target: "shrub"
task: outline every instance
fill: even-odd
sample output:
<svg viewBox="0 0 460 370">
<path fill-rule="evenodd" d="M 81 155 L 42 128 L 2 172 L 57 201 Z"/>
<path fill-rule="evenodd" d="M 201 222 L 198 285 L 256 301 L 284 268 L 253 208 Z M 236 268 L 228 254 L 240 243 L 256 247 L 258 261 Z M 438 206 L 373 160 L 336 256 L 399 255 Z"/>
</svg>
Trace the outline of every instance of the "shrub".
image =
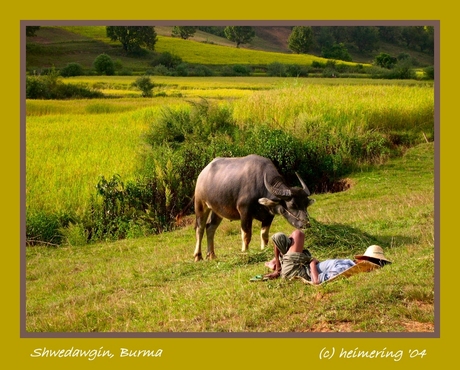
<svg viewBox="0 0 460 370">
<path fill-rule="evenodd" d="M 169 52 L 164 52 L 160 54 L 156 56 L 155 56 L 151 63 L 152 66 L 154 67 L 161 64 L 169 69 L 174 69 L 179 65 L 182 63 L 182 59 L 178 56 Z"/>
<path fill-rule="evenodd" d="M 68 63 L 65 67 L 60 70 L 60 75 L 63 77 L 68 77 L 79 76 L 84 75 L 84 71 L 82 66 L 80 64 L 76 63 Z"/>
<path fill-rule="evenodd" d="M 293 65 L 287 65 L 286 70 L 286 75 L 289 77 L 307 77 L 308 75 L 308 71 L 300 66 L 296 64 L 291 64 Z"/>
<path fill-rule="evenodd" d="M 374 64 L 378 66 L 383 68 L 392 69 L 397 62 L 397 59 L 393 57 L 386 53 L 380 53 L 380 54 L 376 56 L 374 60 Z"/>
<path fill-rule="evenodd" d="M 213 76 L 214 74 L 212 70 L 208 67 L 203 65 L 199 65 L 195 67 L 190 74 L 196 76 Z"/>
<path fill-rule="evenodd" d="M 286 67 L 284 64 L 277 62 L 272 62 L 274 63 L 269 64 L 267 69 L 267 73 L 269 76 L 273 76 L 282 77 L 286 76 Z"/>
<path fill-rule="evenodd" d="M 59 231 L 61 225 L 59 221 L 59 216 L 41 211 L 33 214 L 26 213 L 26 240 L 28 245 L 34 245 L 42 243 L 60 245 L 62 236 Z"/>
<path fill-rule="evenodd" d="M 394 68 L 383 75 L 383 78 L 392 79 L 415 79 L 416 77 L 416 73 L 413 68 L 411 62 L 407 60 L 403 60 L 403 61 L 397 63 Z"/>
<path fill-rule="evenodd" d="M 51 99 L 51 93 L 45 81 L 41 78 L 37 76 L 26 76 L 26 99 Z"/>
<path fill-rule="evenodd" d="M 325 58 L 340 60 L 347 61 L 352 61 L 352 59 L 350 55 L 349 54 L 347 49 L 343 43 L 334 43 L 333 45 L 327 48 L 323 48 L 322 52 L 322 56 Z"/>
<path fill-rule="evenodd" d="M 165 76 L 170 74 L 170 73 L 169 69 L 165 66 L 161 64 L 159 64 L 153 68 L 152 74 L 159 76 Z"/>
<path fill-rule="evenodd" d="M 232 69 L 236 76 L 249 76 L 251 73 L 251 68 L 248 66 L 242 65 L 236 64 L 238 65 L 234 65 Z"/>
<path fill-rule="evenodd" d="M 96 57 L 93 64 L 97 74 L 110 76 L 115 74 L 115 66 L 113 61 L 110 56 L 104 53 Z"/>
<path fill-rule="evenodd" d="M 185 77 L 189 75 L 188 66 L 186 63 L 180 63 L 175 69 L 175 71 L 178 76 L 182 76 Z"/>
<path fill-rule="evenodd" d="M 120 76 L 131 76 L 133 75 L 133 71 L 131 69 L 123 68 L 119 70 L 117 74 Z"/>
<path fill-rule="evenodd" d="M 66 99 L 89 98 L 102 98 L 104 95 L 99 91 L 92 89 L 90 89 L 83 85 L 67 84 L 60 81 L 52 75 L 48 75 L 44 76 L 28 76 L 26 79 L 26 99 Z"/>
<path fill-rule="evenodd" d="M 313 62 L 312 60 L 311 67 L 317 69 L 321 69 L 325 68 L 325 63 L 322 63 L 318 61 L 314 60 Z"/>
<path fill-rule="evenodd" d="M 152 95 L 152 91 L 154 87 L 154 85 L 151 81 L 149 76 L 144 76 L 137 78 L 132 84 L 133 86 L 141 91 L 143 97 L 151 97 Z"/>
<path fill-rule="evenodd" d="M 425 77 L 427 79 L 433 80 L 435 76 L 435 73 L 434 66 L 429 66 L 424 69 Z"/>
<path fill-rule="evenodd" d="M 247 76 L 251 75 L 252 72 L 250 67 L 243 65 L 238 65 L 234 65 L 233 66 L 229 65 L 224 66 L 221 71 L 221 75 L 224 76 Z"/>
</svg>

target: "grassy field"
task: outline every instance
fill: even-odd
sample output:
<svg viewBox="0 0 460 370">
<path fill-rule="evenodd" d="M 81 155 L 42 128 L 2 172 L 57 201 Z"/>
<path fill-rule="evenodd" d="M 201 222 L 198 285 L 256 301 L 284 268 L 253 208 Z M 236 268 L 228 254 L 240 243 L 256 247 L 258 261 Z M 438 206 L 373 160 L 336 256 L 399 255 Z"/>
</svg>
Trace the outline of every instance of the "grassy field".
<svg viewBox="0 0 460 370">
<path fill-rule="evenodd" d="M 278 78 L 256 78 L 250 77 L 231 80 L 223 78 L 174 79 L 165 77 L 154 81 L 159 85 L 157 92 L 166 95 L 152 98 L 129 97 L 125 98 L 63 101 L 31 100 L 26 101 L 27 127 L 26 133 L 27 147 L 27 209 L 53 212 L 69 210 L 79 213 L 86 208 L 90 197 L 100 176 L 110 177 L 117 173 L 125 179 L 134 177 L 139 161 L 139 155 L 144 149 L 143 135 L 163 107 L 188 106 L 187 100 L 206 98 L 233 106 L 235 118 L 241 126 L 268 123 L 277 128 L 296 131 L 298 136 L 321 127 L 330 131 L 383 130 L 423 129 L 430 139 L 433 135 L 433 97 L 432 85 L 419 83 L 412 85 L 366 84 L 361 80 L 358 88 L 352 80 L 347 83 L 321 84 L 315 79 L 300 79 L 294 82 Z M 74 81 L 106 87 L 116 95 L 124 91 L 131 91 L 128 86 L 134 77 L 91 78 L 83 77 Z"/>
<path fill-rule="evenodd" d="M 257 239 L 246 255 L 240 252 L 239 223 L 224 221 L 216 234 L 218 260 L 193 263 L 194 231 L 192 225 L 156 236 L 89 245 L 82 247 L 63 247 L 59 248 L 33 247 L 26 249 L 26 330 L 30 332 L 177 332 L 201 332 L 226 333 L 259 332 L 267 333 L 290 332 L 314 333 L 319 332 L 395 332 L 432 332 L 434 328 L 434 203 L 434 144 L 426 143 L 411 149 L 403 157 L 348 177 L 352 188 L 344 192 L 313 195 L 317 202 L 311 208 L 312 228 L 307 231 L 307 246 L 316 258 L 352 258 L 372 244 L 380 244 L 393 264 L 375 272 L 365 273 L 317 287 L 281 280 L 252 283 L 248 279 L 257 274 L 268 272 L 263 263 L 272 257 L 272 249 L 259 250 Z M 272 233 L 278 231 L 290 232 L 292 228 L 279 215 L 272 226 Z M 259 234 L 257 222 L 253 234 Z"/>
</svg>

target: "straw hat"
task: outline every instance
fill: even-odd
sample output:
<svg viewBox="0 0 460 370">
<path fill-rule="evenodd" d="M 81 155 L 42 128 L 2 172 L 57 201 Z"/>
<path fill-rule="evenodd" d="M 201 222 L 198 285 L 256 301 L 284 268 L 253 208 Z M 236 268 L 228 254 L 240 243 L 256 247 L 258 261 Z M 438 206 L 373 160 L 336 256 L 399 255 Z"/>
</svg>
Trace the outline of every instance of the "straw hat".
<svg viewBox="0 0 460 370">
<path fill-rule="evenodd" d="M 355 256 L 355 259 L 366 259 L 366 257 L 370 258 L 374 258 L 390 262 L 384 255 L 382 247 L 381 247 L 377 245 L 370 245 L 366 250 L 364 254 Z"/>
</svg>

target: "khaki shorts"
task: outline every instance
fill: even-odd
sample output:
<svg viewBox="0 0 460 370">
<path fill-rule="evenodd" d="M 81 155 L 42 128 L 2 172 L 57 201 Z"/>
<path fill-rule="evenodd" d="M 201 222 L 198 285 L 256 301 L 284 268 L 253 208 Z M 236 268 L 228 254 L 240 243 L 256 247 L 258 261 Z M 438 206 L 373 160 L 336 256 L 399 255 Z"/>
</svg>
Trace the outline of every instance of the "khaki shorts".
<svg viewBox="0 0 460 370">
<path fill-rule="evenodd" d="M 281 278 L 291 279 L 297 276 L 299 276 L 309 281 L 311 280 L 310 269 L 309 265 L 311 260 L 311 256 L 307 253 L 289 252 L 280 259 L 281 265 Z"/>
</svg>

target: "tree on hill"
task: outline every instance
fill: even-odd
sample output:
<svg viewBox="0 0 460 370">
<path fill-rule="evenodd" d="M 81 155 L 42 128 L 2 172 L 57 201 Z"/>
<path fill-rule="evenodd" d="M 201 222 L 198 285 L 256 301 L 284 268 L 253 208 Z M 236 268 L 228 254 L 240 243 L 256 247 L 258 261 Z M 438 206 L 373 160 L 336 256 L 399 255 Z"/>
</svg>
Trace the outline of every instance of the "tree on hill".
<svg viewBox="0 0 460 370">
<path fill-rule="evenodd" d="M 289 49 L 295 53 L 306 53 L 310 50 L 314 43 L 313 31 L 311 27 L 301 26 L 295 26 L 292 31 L 288 39 L 288 45 Z"/>
<path fill-rule="evenodd" d="M 148 26 L 106 26 L 106 32 L 107 36 L 113 41 L 120 41 L 122 45 L 124 51 L 130 54 L 135 54 L 140 51 L 142 46 L 144 46 L 152 51 L 157 40 L 156 33 L 154 27 Z"/>
<path fill-rule="evenodd" d="M 255 32 L 252 26 L 227 26 L 224 30 L 225 35 L 227 39 L 231 41 L 236 43 L 236 47 L 238 48 L 240 44 L 249 43 L 255 35 Z"/>
<path fill-rule="evenodd" d="M 351 32 L 351 36 L 353 41 L 358 48 L 360 52 L 371 52 L 374 50 L 378 50 L 379 46 L 379 31 L 377 27 L 367 26 L 355 26 L 357 27 L 352 27 Z"/>
<path fill-rule="evenodd" d="M 196 27 L 192 26 L 174 26 L 172 30 L 172 36 L 175 37 L 179 37 L 183 39 L 187 39 L 193 36 L 196 32 Z"/>
<path fill-rule="evenodd" d="M 414 26 L 411 27 L 403 27 L 401 33 L 401 37 L 404 42 L 408 48 L 414 48 L 419 47 L 421 52 L 427 50 L 431 52 L 434 50 L 434 27 Z"/>
</svg>

